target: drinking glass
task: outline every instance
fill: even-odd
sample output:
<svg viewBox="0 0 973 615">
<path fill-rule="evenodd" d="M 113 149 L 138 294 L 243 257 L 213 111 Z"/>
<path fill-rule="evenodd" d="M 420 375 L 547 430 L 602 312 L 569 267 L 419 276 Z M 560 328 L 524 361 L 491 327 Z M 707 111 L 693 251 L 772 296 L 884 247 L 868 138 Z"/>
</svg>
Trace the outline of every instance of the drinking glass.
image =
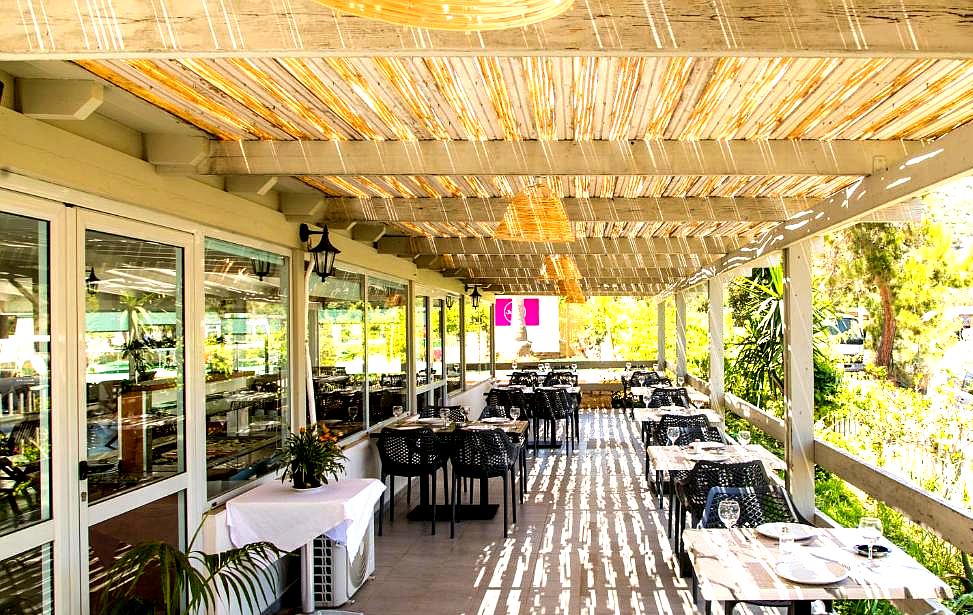
<svg viewBox="0 0 973 615">
<path fill-rule="evenodd" d="M 462 422 L 465 423 L 469 422 L 469 418 L 471 414 L 471 407 L 464 406 L 461 410 Z"/>
<path fill-rule="evenodd" d="M 686 384 L 685 383 L 686 379 L 684 375 L 678 375 L 676 381 L 677 386 L 682 387 Z"/>
<path fill-rule="evenodd" d="M 440 417 L 442 420 L 442 424 L 443 428 L 447 427 L 448 423 L 448 410 L 444 408 L 439 411 Z"/>
<path fill-rule="evenodd" d="M 578 366 L 576 363 L 572 363 L 570 367 L 572 372 L 577 372 Z"/>
<path fill-rule="evenodd" d="M 740 445 L 745 447 L 749 445 L 751 441 L 751 434 L 748 430 L 744 430 L 737 433 L 736 438 L 737 441 Z"/>
<path fill-rule="evenodd" d="M 632 363 L 630 362 L 626 362 L 625 365 L 625 370 L 626 372 L 630 372 L 632 367 Z"/>
<path fill-rule="evenodd" d="M 518 365 L 517 361 L 512 361 L 511 363 L 511 367 L 512 371 L 517 371 L 518 367 Z"/>
<path fill-rule="evenodd" d="M 642 397 L 645 407 L 648 408 L 651 400 L 651 395 L 643 395 Z"/>
<path fill-rule="evenodd" d="M 657 372 L 661 371 L 659 370 L 660 366 L 659 363 L 654 363 L 653 366 L 653 370 Z"/>
<path fill-rule="evenodd" d="M 733 528 L 739 519 L 741 512 L 740 502 L 729 499 L 720 502 L 718 506 L 718 515 L 721 521 L 726 528 L 729 529 Z"/>
<path fill-rule="evenodd" d="M 789 562 L 794 552 L 794 546 L 795 542 L 790 527 L 785 525 L 780 527 L 779 534 L 779 562 Z"/>
<path fill-rule="evenodd" d="M 348 410 L 348 416 L 350 422 L 355 422 L 358 416 L 359 412 L 359 408 L 356 406 L 351 406 Z"/>
<path fill-rule="evenodd" d="M 883 534 L 883 527 L 882 522 L 879 518 L 873 517 L 861 517 L 858 526 L 861 532 L 862 537 L 868 546 L 868 553 L 869 565 L 872 565 L 874 548 L 875 544 Z"/>
<path fill-rule="evenodd" d="M 681 428 L 676 426 L 671 426 L 667 428 L 667 435 L 670 445 L 674 446 L 678 440 L 681 434 Z"/>
<path fill-rule="evenodd" d="M 519 420 L 521 413 L 521 409 L 516 406 L 512 406 L 509 410 L 509 414 L 512 420 Z"/>
<path fill-rule="evenodd" d="M 397 418 L 401 417 L 404 413 L 404 407 L 400 405 L 397 405 L 392 407 L 392 412 L 393 416 Z"/>
</svg>

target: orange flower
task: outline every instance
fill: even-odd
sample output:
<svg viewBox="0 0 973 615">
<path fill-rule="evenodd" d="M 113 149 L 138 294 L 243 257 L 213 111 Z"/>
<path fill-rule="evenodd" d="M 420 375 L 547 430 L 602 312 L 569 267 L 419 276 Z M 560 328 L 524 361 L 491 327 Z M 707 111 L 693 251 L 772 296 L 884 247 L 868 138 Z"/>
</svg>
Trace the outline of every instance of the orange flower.
<svg viewBox="0 0 973 615">
<path fill-rule="evenodd" d="M 299 432 L 302 434 L 304 434 L 306 432 L 306 428 L 303 426 L 299 428 Z"/>
</svg>

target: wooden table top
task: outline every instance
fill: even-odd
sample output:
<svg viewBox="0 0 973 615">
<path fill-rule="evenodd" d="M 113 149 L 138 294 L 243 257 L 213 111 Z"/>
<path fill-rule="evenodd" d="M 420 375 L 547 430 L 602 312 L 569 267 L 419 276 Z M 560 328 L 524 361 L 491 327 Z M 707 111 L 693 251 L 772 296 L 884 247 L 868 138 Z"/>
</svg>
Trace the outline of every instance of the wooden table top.
<svg viewBox="0 0 973 615">
<path fill-rule="evenodd" d="M 712 601 L 745 600 L 797 600 L 802 601 L 840 599 L 942 599 L 951 597 L 951 590 L 943 581 L 895 545 L 883 539 L 879 543 L 889 548 L 892 552 L 886 557 L 875 560 L 870 568 L 867 559 L 854 552 L 854 546 L 863 543 L 860 531 L 854 528 L 816 528 L 818 535 L 810 540 L 795 544 L 791 560 L 805 562 L 812 566 L 827 565 L 831 562 L 838 562 L 848 568 L 848 578 L 831 585 L 808 585 L 791 582 L 779 576 L 775 570 L 780 557 L 777 541 L 760 535 L 753 529 L 689 529 L 684 531 L 684 541 L 698 579 L 703 600 Z"/>
<path fill-rule="evenodd" d="M 727 445 L 722 450 L 726 454 L 718 458 L 707 452 L 696 454 L 688 447 L 676 446 L 647 446 L 646 451 L 652 467 L 657 470 L 678 472 L 691 470 L 698 461 L 709 460 L 734 463 L 755 460 L 760 460 L 768 470 L 786 470 L 786 463 L 761 445 L 752 444 L 747 446 L 735 445 Z"/>
<path fill-rule="evenodd" d="M 501 423 L 493 423 L 478 421 L 473 421 L 463 424 L 451 422 L 444 428 L 439 420 L 435 423 L 422 423 L 418 421 L 416 416 L 403 417 L 400 421 L 390 423 L 384 426 L 399 429 L 414 427 L 430 427 L 434 433 L 450 433 L 459 428 L 467 428 L 480 429 L 489 428 L 494 429 L 498 428 L 511 435 L 523 436 L 529 428 L 529 422 L 524 420 L 516 421 L 508 421 Z M 379 437 L 381 430 L 370 431 L 370 437 Z"/>
</svg>

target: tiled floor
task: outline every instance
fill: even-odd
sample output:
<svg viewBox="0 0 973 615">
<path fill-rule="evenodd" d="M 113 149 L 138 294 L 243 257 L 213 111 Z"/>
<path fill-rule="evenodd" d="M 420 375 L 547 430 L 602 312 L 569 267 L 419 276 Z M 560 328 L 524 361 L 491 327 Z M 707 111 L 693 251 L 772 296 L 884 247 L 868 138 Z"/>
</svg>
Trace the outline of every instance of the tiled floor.
<svg viewBox="0 0 973 615">
<path fill-rule="evenodd" d="M 530 459 L 527 498 L 508 539 L 502 539 L 501 514 L 493 521 L 469 521 L 458 525 L 456 538 L 450 541 L 448 523 L 440 525 L 436 536 L 429 535 L 429 524 L 404 520 L 405 500 L 395 508 L 399 514 L 394 525 L 385 524 L 385 535 L 377 539 L 375 576 L 344 609 L 373 615 L 544 614 L 624 614 L 661 613 L 675 615 L 696 612 L 685 580 L 673 574 L 670 561 L 671 552 L 663 530 L 665 521 L 646 491 L 637 427 L 616 410 L 593 409 L 582 411 L 580 444 L 575 452 L 551 451 Z M 498 501 L 501 482 L 493 480 L 492 501 Z"/>
</svg>

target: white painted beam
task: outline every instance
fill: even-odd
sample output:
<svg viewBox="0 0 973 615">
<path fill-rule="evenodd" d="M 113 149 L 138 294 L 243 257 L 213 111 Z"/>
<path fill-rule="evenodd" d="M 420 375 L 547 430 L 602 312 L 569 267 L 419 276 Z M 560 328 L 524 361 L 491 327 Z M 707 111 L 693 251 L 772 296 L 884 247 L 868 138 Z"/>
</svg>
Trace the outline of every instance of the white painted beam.
<svg viewBox="0 0 973 615">
<path fill-rule="evenodd" d="M 812 208 L 791 220 L 781 223 L 760 237 L 712 264 L 702 268 L 672 289 L 693 286 L 712 276 L 727 272 L 811 237 L 855 223 L 886 207 L 920 195 L 944 183 L 973 172 L 973 122 L 956 129 L 885 169 L 864 178 L 859 182 L 818 203 Z"/>
<path fill-rule="evenodd" d="M 386 233 L 387 229 L 384 224 L 366 223 L 358 223 L 352 228 L 351 233 L 354 240 L 369 244 L 379 241 Z"/>
<path fill-rule="evenodd" d="M 86 80 L 30 79 L 18 79 L 16 83 L 18 91 L 21 112 L 30 117 L 43 120 L 85 120 L 100 107 L 104 99 L 104 86 L 94 81 Z"/>
<path fill-rule="evenodd" d="M 230 176 L 226 178 L 226 191 L 241 194 L 254 194 L 264 196 L 274 188 L 278 182 L 278 177 L 274 176 Z"/>
<path fill-rule="evenodd" d="M 386 236 L 379 240 L 377 247 L 379 253 L 402 255 L 434 254 L 499 255 L 526 254 L 544 255 L 553 254 L 596 254 L 611 255 L 626 254 L 630 255 L 643 254 L 651 255 L 663 253 L 672 254 L 702 254 L 721 255 L 731 250 L 742 242 L 739 238 L 722 236 L 649 238 L 616 238 L 584 237 L 570 243 L 550 243 L 505 241 L 492 239 L 468 238 Z"/>
<path fill-rule="evenodd" d="M 700 375 L 709 382 L 710 390 L 710 405 L 713 410 L 722 411 L 724 400 L 725 387 L 724 366 L 724 290 L 723 279 L 718 276 L 708 280 L 708 330 L 709 352 L 709 375 Z"/>
<path fill-rule="evenodd" d="M 202 167 L 204 174 L 233 175 L 503 175 L 525 176 L 544 175 L 747 175 L 862 176 L 873 172 L 877 159 L 896 160 L 922 148 L 918 142 L 865 140 L 852 141 L 782 140 L 760 141 L 657 141 L 416 141 L 212 141 L 210 157 Z"/>
<path fill-rule="evenodd" d="M 717 259 L 716 255 L 663 254 L 576 254 L 572 256 L 580 269 L 600 269 L 613 267 L 664 270 L 682 277 L 694 273 L 702 265 Z M 539 271 L 545 262 L 545 254 L 515 254 L 505 253 L 488 255 L 478 254 L 453 254 L 446 257 L 450 264 L 457 266 L 495 268 L 512 267 L 533 269 Z"/>
<path fill-rule="evenodd" d="M 664 300 L 657 303 L 657 361 L 662 369 L 666 369 L 666 356 L 665 352 L 666 340 L 666 305 Z"/>
<path fill-rule="evenodd" d="M 418 255 L 413 260 L 417 267 L 423 269 L 436 269 L 438 264 L 441 262 L 441 257 L 434 255 Z"/>
<path fill-rule="evenodd" d="M 784 249 L 784 338 L 783 360 L 784 364 L 785 426 L 786 430 L 785 455 L 787 466 L 787 486 L 798 510 L 807 519 L 813 518 L 815 507 L 814 474 L 814 424 L 813 314 L 811 281 L 812 250 L 810 242 L 805 241 Z"/>
<path fill-rule="evenodd" d="M 166 174 L 193 175 L 197 174 L 200 165 L 206 160 L 210 150 L 210 141 L 204 137 L 164 134 L 146 134 L 144 138 L 146 159 L 150 163 L 156 166 L 158 172 Z"/>
<path fill-rule="evenodd" d="M 497 277 L 478 275 L 470 273 L 463 269 L 465 278 L 476 283 L 486 285 L 501 285 L 505 284 L 524 285 L 532 284 L 539 288 L 557 289 L 557 281 L 544 279 L 538 276 L 528 277 Z M 605 284 L 651 284 L 658 285 L 660 289 L 665 289 L 666 280 L 651 277 L 637 276 L 621 278 L 617 277 L 593 275 L 580 277 L 579 284 L 591 286 L 601 286 Z"/>
<path fill-rule="evenodd" d="M 280 201 L 281 211 L 289 222 L 296 222 L 315 223 L 319 220 L 324 208 L 324 199 L 318 195 L 306 194 L 282 193 Z"/>
<path fill-rule="evenodd" d="M 684 378 L 687 373 L 687 327 L 686 302 L 685 291 L 675 293 L 676 340 L 676 349 L 677 357 L 676 374 L 677 378 Z"/>
<path fill-rule="evenodd" d="M 594 18 L 591 5 L 578 1 L 562 15 L 529 27 L 476 33 L 412 30 L 336 12 L 310 0 L 268 4 L 265 0 L 239 0 L 221 4 L 218 14 L 207 2 L 169 2 L 164 12 L 151 0 L 129 0 L 112 3 L 110 13 L 99 3 L 47 0 L 40 11 L 34 2 L 0 2 L 0 60 L 172 57 L 345 56 L 379 55 L 420 56 L 481 55 L 485 56 L 632 55 L 738 56 L 973 57 L 973 32 L 960 3 L 953 0 L 908 0 L 859 4 L 852 14 L 829 0 L 770 0 L 758 3 L 747 0 L 722 0 L 718 5 L 702 0 L 667 3 L 647 3 L 640 0 L 608 0 L 598 5 Z"/>
<path fill-rule="evenodd" d="M 692 272 L 689 268 L 675 269 L 620 267 L 603 267 L 595 268 L 583 267 L 579 265 L 578 270 L 582 277 L 648 278 L 669 283 Z M 476 265 L 462 265 L 473 275 L 483 277 L 536 278 L 541 276 L 541 267 L 495 267 Z M 421 255 L 414 260 L 418 263 L 420 258 L 437 259 L 435 255 Z"/>
</svg>

